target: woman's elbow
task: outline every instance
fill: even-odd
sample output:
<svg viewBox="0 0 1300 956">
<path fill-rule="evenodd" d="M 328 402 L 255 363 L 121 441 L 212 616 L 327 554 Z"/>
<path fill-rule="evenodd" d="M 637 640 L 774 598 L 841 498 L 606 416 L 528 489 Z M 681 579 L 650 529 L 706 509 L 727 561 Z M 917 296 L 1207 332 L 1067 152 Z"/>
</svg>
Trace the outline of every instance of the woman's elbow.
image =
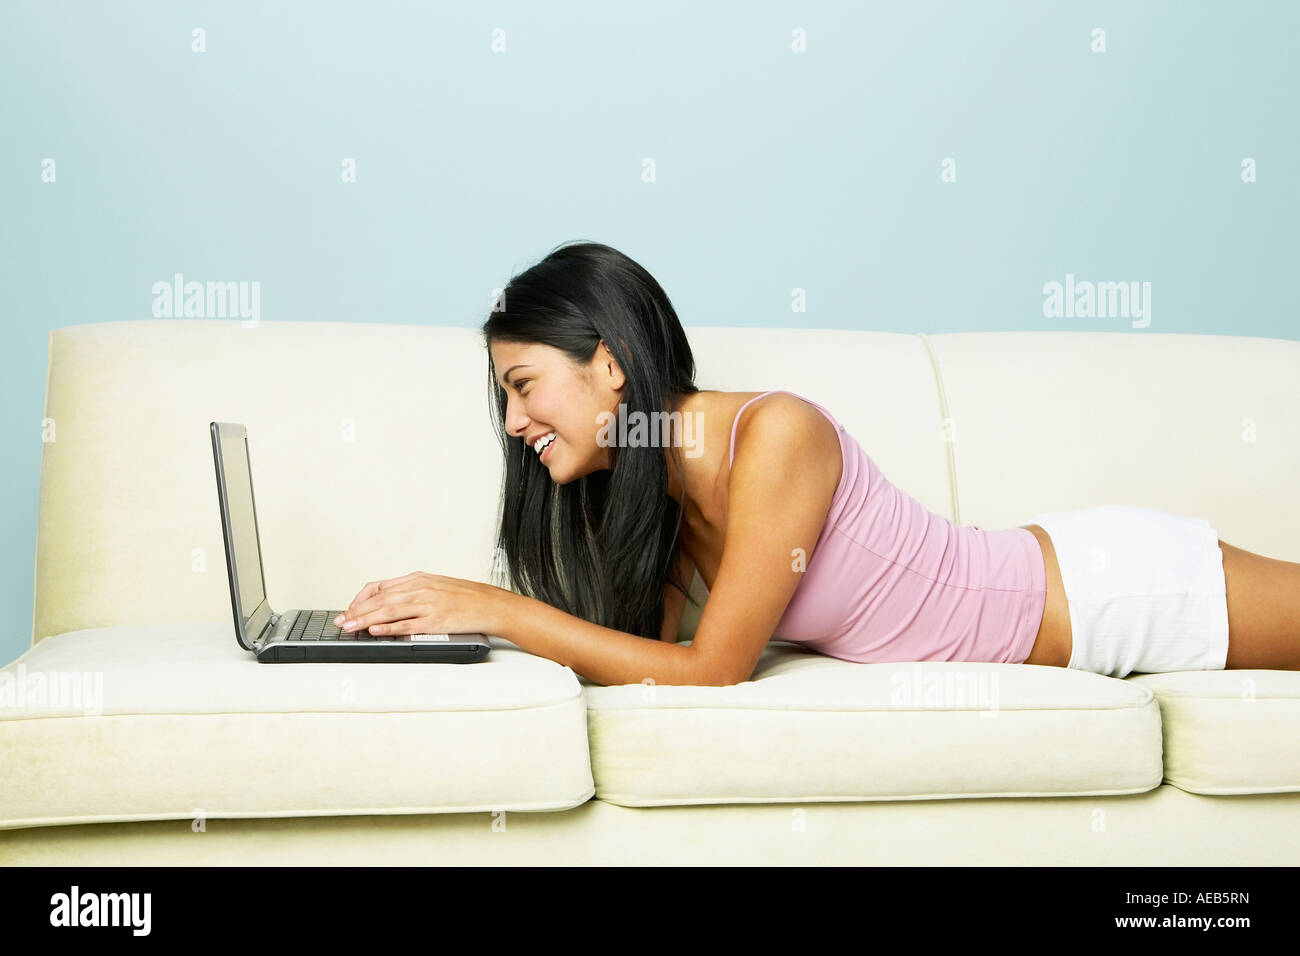
<svg viewBox="0 0 1300 956">
<path fill-rule="evenodd" d="M 732 686 L 749 680 L 749 674 L 741 675 L 734 661 L 715 659 L 711 656 L 699 655 L 693 670 L 696 677 L 695 682 L 697 686 Z"/>
</svg>

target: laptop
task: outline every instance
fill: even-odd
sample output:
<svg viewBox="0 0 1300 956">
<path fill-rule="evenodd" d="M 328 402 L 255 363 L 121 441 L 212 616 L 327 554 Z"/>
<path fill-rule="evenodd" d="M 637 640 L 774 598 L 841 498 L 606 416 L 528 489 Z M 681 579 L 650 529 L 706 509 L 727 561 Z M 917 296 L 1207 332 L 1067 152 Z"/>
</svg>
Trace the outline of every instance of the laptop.
<svg viewBox="0 0 1300 956">
<path fill-rule="evenodd" d="M 332 621 L 341 611 L 317 610 L 287 610 L 283 614 L 274 612 L 267 601 L 254 500 L 246 430 L 242 424 L 211 422 L 210 428 L 236 636 L 240 647 L 255 654 L 259 663 L 309 662 L 401 662 L 472 663 L 486 660 L 491 648 L 487 636 L 480 633 L 448 634 L 371 635 L 368 630 L 342 632 Z"/>
</svg>

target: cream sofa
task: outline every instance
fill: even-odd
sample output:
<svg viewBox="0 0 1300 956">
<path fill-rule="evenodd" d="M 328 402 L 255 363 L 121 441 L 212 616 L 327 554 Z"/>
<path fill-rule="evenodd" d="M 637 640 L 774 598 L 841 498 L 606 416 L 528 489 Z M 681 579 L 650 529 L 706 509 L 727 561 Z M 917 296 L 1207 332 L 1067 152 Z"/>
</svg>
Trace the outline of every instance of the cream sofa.
<svg viewBox="0 0 1300 956">
<path fill-rule="evenodd" d="M 218 419 L 247 425 L 269 595 L 275 608 L 342 607 L 367 580 L 421 570 L 489 581 L 500 466 L 486 411 L 486 351 L 474 328 L 183 320 L 69 326 L 50 334 L 32 647 L 5 668 L 10 696 L 0 710 L 0 862 L 7 864 L 776 864 L 1296 864 L 1300 835 L 1300 672 L 1239 670 L 1107 677 L 1050 667 L 966 663 L 850 664 L 774 639 L 748 682 L 729 687 L 595 686 L 569 669 L 494 637 L 491 657 L 479 665 L 257 664 L 234 640 L 207 422 Z M 1272 556 L 1300 561 L 1300 343 L 1285 340 L 1099 331 L 916 335 L 799 329 L 690 328 L 702 388 L 743 391 L 786 388 L 826 405 L 896 484 L 956 523 L 1009 528 L 1040 512 L 1123 502 L 1209 519 L 1225 541 Z M 681 639 L 690 640 L 699 611 L 688 611 Z"/>
</svg>

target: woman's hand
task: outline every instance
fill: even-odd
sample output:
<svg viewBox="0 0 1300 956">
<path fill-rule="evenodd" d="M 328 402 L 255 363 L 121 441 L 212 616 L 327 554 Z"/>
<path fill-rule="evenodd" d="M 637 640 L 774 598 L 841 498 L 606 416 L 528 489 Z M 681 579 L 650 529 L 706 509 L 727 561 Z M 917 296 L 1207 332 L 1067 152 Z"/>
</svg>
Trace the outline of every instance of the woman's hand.
<svg viewBox="0 0 1300 956">
<path fill-rule="evenodd" d="M 504 597 L 513 593 L 482 583 L 416 571 L 401 577 L 369 583 L 361 590 L 345 612 L 334 620 L 337 625 L 352 633 L 366 628 L 371 634 L 396 635 L 427 633 L 495 633 Z"/>
</svg>

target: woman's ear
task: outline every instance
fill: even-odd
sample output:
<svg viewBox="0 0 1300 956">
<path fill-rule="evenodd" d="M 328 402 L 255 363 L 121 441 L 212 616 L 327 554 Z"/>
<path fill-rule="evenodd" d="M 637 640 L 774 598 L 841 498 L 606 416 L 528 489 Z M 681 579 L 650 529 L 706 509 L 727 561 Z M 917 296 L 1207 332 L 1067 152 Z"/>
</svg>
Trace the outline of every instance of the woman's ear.
<svg viewBox="0 0 1300 956">
<path fill-rule="evenodd" d="M 626 376 L 613 353 L 609 349 L 602 338 L 598 346 L 601 353 L 599 362 L 601 374 L 608 376 L 610 387 L 616 390 L 621 390 L 626 383 Z"/>
</svg>

